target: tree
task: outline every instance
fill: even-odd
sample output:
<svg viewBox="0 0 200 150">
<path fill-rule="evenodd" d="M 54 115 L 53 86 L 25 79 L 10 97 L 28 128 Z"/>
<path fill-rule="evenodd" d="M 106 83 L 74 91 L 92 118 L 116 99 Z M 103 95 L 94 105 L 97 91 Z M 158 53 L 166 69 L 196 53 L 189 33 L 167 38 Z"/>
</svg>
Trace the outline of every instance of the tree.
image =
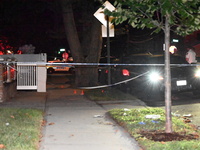
<svg viewBox="0 0 200 150">
<path fill-rule="evenodd" d="M 66 35 L 69 46 L 75 63 L 95 63 L 99 62 L 101 52 L 102 42 L 101 29 L 101 25 L 99 21 L 93 16 L 93 14 L 97 9 L 93 6 L 95 6 L 93 1 L 89 0 L 79 1 L 75 1 L 76 3 L 74 4 L 80 4 L 81 2 L 82 8 L 77 8 L 79 12 L 80 11 L 83 10 L 82 14 L 75 18 L 75 16 L 73 12 L 73 6 L 77 5 L 73 5 L 74 1 L 68 0 L 60 0 L 60 3 L 62 7 L 62 11 L 65 30 Z M 76 66 L 75 75 L 76 76 L 75 83 L 78 86 L 92 86 L 97 85 L 98 81 L 98 71 L 97 66 Z M 79 21 L 81 20 L 84 25 L 82 32 L 84 34 L 79 34 L 77 30 L 77 25 L 75 24 Z M 81 35 L 83 35 L 82 37 L 81 39 Z M 83 17 L 80 16 L 82 15 Z"/>
<path fill-rule="evenodd" d="M 5 0 L 1 0 L 0 5 L 0 9 L 2 10 L 0 13 L 0 28 L 1 26 L 0 35 L 2 35 L 8 37 L 10 42 L 13 46 L 17 48 L 28 43 L 30 43 L 37 47 L 37 48 L 34 53 L 39 53 L 44 52 L 49 53 L 50 49 L 55 50 L 55 48 L 54 48 L 56 44 L 54 39 L 49 36 L 49 31 L 54 29 L 52 29 L 52 27 L 54 22 L 54 18 L 58 18 L 59 17 L 54 17 L 54 12 L 52 12 L 52 7 L 50 7 L 54 4 L 53 1 L 45 0 L 31 0 L 27 1 L 21 0 L 11 0 L 9 1 Z"/>
<path fill-rule="evenodd" d="M 170 31 L 173 31 L 180 35 L 187 35 L 197 30 L 200 30 L 200 2 L 195 0 L 149 0 L 116 0 L 114 4 L 116 7 L 116 11 L 110 12 L 106 9 L 105 13 L 116 18 L 112 21 L 116 24 L 121 24 L 122 22 L 126 22 L 131 25 L 135 28 L 140 28 L 142 29 L 147 28 L 154 29 L 154 32 L 158 32 L 163 29 L 165 36 L 165 99 L 166 121 L 165 130 L 168 134 L 172 132 L 171 103 L 171 79 L 169 50 L 170 42 Z"/>
<path fill-rule="evenodd" d="M 27 43 L 26 45 L 24 45 L 20 47 L 19 46 L 19 50 L 23 53 L 21 54 L 34 54 L 35 50 L 35 47 L 31 44 L 28 45 Z"/>
</svg>

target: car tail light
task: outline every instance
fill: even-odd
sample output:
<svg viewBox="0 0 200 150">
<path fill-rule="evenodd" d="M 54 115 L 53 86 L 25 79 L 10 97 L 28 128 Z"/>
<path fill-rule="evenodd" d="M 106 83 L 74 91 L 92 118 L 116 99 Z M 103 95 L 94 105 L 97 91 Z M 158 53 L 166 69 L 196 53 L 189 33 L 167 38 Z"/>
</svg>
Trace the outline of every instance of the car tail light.
<svg viewBox="0 0 200 150">
<path fill-rule="evenodd" d="M 108 73 L 108 70 L 105 70 L 105 73 Z"/>
<path fill-rule="evenodd" d="M 123 69 L 122 71 L 122 75 L 125 76 L 130 76 L 130 72 L 126 69 Z"/>
</svg>

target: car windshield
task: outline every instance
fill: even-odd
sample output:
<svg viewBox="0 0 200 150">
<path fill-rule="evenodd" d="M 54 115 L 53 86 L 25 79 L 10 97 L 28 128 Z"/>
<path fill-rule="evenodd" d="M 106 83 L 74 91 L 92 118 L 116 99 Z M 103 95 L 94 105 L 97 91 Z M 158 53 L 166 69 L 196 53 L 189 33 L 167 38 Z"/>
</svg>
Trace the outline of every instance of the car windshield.
<svg viewBox="0 0 200 150">
<path fill-rule="evenodd" d="M 149 56 L 130 56 L 132 57 L 127 57 L 123 58 L 123 63 L 128 64 L 143 64 L 147 63 L 148 57 Z"/>
<path fill-rule="evenodd" d="M 65 63 L 63 62 L 52 62 L 55 63 Z"/>
<path fill-rule="evenodd" d="M 165 60 L 164 62 L 165 58 L 164 55 L 137 55 L 139 56 L 135 55 L 133 56 L 129 56 L 123 57 L 122 62 L 122 63 L 129 64 L 164 64 Z M 177 55 L 173 56 L 175 55 L 170 55 L 170 64 L 188 64 L 184 57 L 182 57 Z"/>
<path fill-rule="evenodd" d="M 171 63 L 172 64 L 188 64 L 188 63 L 185 59 L 185 58 L 178 56 L 172 56 L 174 57 L 170 57 Z"/>
<path fill-rule="evenodd" d="M 151 64 L 164 64 L 164 58 L 165 60 L 164 56 L 152 56 L 154 57 L 149 57 L 148 62 Z M 187 64 L 186 60 L 182 57 L 178 56 L 172 56 L 171 54 L 170 59 L 170 63 L 173 64 Z"/>
<path fill-rule="evenodd" d="M 110 60 L 111 63 L 118 62 L 120 60 L 118 58 L 114 57 L 113 58 L 111 55 Z M 107 59 L 108 61 L 107 57 L 102 57 L 99 62 L 102 63 L 107 63 Z"/>
</svg>

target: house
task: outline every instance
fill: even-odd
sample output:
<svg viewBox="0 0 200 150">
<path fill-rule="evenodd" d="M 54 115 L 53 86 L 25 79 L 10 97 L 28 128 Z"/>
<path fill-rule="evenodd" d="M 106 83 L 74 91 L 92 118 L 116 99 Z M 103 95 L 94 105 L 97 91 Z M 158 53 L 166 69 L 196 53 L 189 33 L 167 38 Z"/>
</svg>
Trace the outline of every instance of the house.
<svg viewBox="0 0 200 150">
<path fill-rule="evenodd" d="M 197 55 L 197 57 L 200 57 L 200 31 L 197 31 L 192 34 L 185 37 L 185 44 L 188 46 L 193 46 L 195 49 L 195 51 Z"/>
</svg>

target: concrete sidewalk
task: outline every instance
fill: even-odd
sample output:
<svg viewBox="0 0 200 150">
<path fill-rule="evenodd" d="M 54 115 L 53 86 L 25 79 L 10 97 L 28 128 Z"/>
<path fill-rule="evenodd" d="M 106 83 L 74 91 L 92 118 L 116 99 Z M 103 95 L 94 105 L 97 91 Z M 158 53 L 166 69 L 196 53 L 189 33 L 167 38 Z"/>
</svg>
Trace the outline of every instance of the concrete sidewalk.
<svg viewBox="0 0 200 150">
<path fill-rule="evenodd" d="M 40 150 L 139 150 L 140 148 L 137 143 L 123 128 L 119 126 L 111 119 L 107 116 L 106 112 L 113 108 L 134 108 L 143 107 L 146 105 L 139 100 L 114 101 L 104 101 L 96 103 L 89 100 L 83 95 L 81 95 L 81 91 L 77 91 L 75 94 L 73 89 L 64 86 L 60 87 L 53 87 L 49 87 L 46 93 L 38 93 L 35 91 L 19 91 L 15 98 L 9 101 L 2 103 L 0 103 L 0 107 L 11 107 L 28 108 L 32 108 L 41 109 L 45 111 L 45 119 L 47 122 L 43 129 L 43 136 L 41 140 L 40 146 Z"/>
<path fill-rule="evenodd" d="M 47 94 L 49 93 L 39 93 L 35 91 L 17 91 L 17 95 L 13 98 L 11 100 L 0 103 L 0 108 L 5 107 L 22 108 L 32 108 L 45 110 L 46 101 L 47 99 Z"/>
<path fill-rule="evenodd" d="M 75 94 L 74 93 L 73 89 L 61 89 L 57 90 L 53 89 L 48 91 L 48 94 L 46 104 L 46 116 L 47 124 L 43 131 L 43 136 L 40 150 L 136 150 L 140 149 L 136 141 L 122 128 L 117 125 L 106 115 L 107 109 L 87 99 L 85 96 L 81 95 L 80 91 Z M 111 106 L 115 107 L 116 105 L 109 104 L 109 110 Z M 129 102 L 129 107 L 131 104 Z"/>
</svg>

